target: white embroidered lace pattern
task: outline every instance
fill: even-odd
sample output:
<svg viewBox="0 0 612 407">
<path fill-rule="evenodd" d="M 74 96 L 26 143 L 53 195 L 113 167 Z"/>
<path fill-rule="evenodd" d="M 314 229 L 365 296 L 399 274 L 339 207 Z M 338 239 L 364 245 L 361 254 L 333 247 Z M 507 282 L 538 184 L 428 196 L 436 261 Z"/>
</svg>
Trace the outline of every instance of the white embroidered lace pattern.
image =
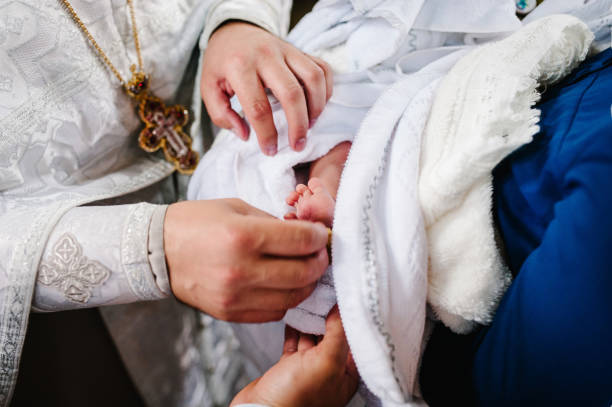
<svg viewBox="0 0 612 407">
<path fill-rule="evenodd" d="M 123 232 L 121 252 L 122 262 L 128 281 L 133 292 L 137 297 L 143 300 L 152 300 L 164 298 L 164 295 L 157 286 L 151 272 L 147 255 L 148 253 L 147 245 L 148 227 L 144 228 L 140 225 L 148 225 L 155 207 L 147 204 L 140 204 L 133 207 L 129 215 L 129 219 Z"/>
<path fill-rule="evenodd" d="M 91 260 L 83 254 L 82 248 L 73 235 L 65 233 L 57 242 L 53 248 L 51 255 L 44 259 L 40 267 L 38 278 L 38 282 L 45 285 L 58 287 L 67 299 L 73 302 L 84 304 L 88 302 L 95 288 L 105 283 L 111 275 L 111 271 L 99 262 Z"/>
</svg>

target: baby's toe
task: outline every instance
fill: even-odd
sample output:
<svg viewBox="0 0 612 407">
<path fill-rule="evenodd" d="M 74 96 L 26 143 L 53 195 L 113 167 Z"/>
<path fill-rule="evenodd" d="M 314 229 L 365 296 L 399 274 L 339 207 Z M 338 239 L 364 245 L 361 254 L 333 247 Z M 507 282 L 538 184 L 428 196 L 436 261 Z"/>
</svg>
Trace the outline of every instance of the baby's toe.
<svg viewBox="0 0 612 407">
<path fill-rule="evenodd" d="M 297 219 L 306 220 L 310 220 L 311 212 L 311 206 L 306 203 L 309 201 L 305 201 L 302 197 L 300 200 L 296 206 L 297 214 L 296 212 L 297 218 Z"/>
<path fill-rule="evenodd" d="M 291 206 L 295 205 L 295 204 L 298 200 L 300 196 L 296 191 L 292 191 L 287 197 L 286 199 L 286 203 Z"/>
<path fill-rule="evenodd" d="M 308 184 L 308 188 L 314 193 L 318 193 L 320 191 L 325 191 L 325 188 L 322 182 L 319 178 L 314 177 L 309 180 Z"/>
<path fill-rule="evenodd" d="M 299 194 L 303 194 L 309 188 L 306 185 L 302 184 L 298 184 L 296 187 L 296 192 Z"/>
<path fill-rule="evenodd" d="M 312 197 L 313 193 L 307 186 L 306 188 L 301 194 L 302 199 L 307 199 L 311 197 Z"/>
</svg>

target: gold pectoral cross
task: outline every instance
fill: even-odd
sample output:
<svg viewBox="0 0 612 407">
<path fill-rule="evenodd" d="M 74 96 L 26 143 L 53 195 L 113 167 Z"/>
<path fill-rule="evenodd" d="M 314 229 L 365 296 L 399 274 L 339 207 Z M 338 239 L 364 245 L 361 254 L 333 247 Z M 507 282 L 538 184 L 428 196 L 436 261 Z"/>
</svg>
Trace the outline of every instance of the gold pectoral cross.
<svg viewBox="0 0 612 407">
<path fill-rule="evenodd" d="M 166 159 L 173 164 L 178 171 L 185 174 L 192 174 L 198 164 L 198 154 L 191 149 L 192 142 L 190 137 L 183 131 L 183 127 L 188 123 L 189 117 L 187 109 L 179 105 L 166 107 L 162 101 L 150 93 L 148 88 L 149 78 L 143 71 L 143 61 L 134 10 L 133 0 L 127 0 L 131 19 L 134 43 L 138 58 L 138 70 L 134 64 L 130 68 L 132 76 L 129 82 L 125 82 L 123 77 L 101 48 L 78 15 L 69 0 L 60 0 L 66 10 L 86 37 L 94 50 L 103 62 L 117 78 L 124 88 L 129 96 L 137 101 L 138 105 L 139 116 L 145 125 L 139 136 L 139 143 L 142 149 L 148 152 L 153 152 L 162 148 Z"/>
<path fill-rule="evenodd" d="M 185 174 L 192 174 L 198 163 L 199 158 L 198 153 L 192 150 L 192 138 L 183 131 L 184 126 L 189 123 L 189 112 L 184 106 L 178 105 L 168 107 L 157 97 L 148 92 L 148 78 L 143 72 L 137 72 L 133 66 L 131 79 L 126 86 L 128 95 L 138 101 L 138 108 L 139 116 L 145 125 L 139 136 L 139 144 L 142 149 L 148 152 L 155 152 L 161 148 L 167 160 L 172 163 L 179 172 Z"/>
</svg>

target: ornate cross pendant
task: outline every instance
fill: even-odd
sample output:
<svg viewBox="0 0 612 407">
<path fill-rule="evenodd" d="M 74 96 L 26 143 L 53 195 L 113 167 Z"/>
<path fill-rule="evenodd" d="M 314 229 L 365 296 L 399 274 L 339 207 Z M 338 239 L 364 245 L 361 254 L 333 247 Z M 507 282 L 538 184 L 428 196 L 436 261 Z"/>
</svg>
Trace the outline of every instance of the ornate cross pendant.
<svg viewBox="0 0 612 407">
<path fill-rule="evenodd" d="M 134 72 L 131 80 L 126 86 L 127 94 L 139 102 L 139 115 L 145 126 L 139 136 L 139 144 L 142 149 L 148 152 L 155 152 L 161 148 L 167 160 L 174 165 L 179 172 L 185 174 L 192 174 L 198 163 L 199 157 L 197 152 L 193 151 L 191 147 L 192 143 L 191 137 L 184 132 L 183 128 L 189 121 L 189 112 L 184 106 L 178 105 L 168 107 L 158 98 L 148 92 L 148 77 L 141 72 Z"/>
</svg>

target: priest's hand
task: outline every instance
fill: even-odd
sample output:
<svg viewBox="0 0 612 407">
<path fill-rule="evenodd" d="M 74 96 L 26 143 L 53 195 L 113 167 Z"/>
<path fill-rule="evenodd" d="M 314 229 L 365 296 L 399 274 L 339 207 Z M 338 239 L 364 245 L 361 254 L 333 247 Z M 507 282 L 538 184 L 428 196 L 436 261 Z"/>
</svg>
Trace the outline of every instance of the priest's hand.
<svg viewBox="0 0 612 407">
<path fill-rule="evenodd" d="M 178 299 L 219 319 L 238 322 L 262 322 L 282 319 L 287 310 L 297 305 L 311 294 L 328 265 L 326 246 L 328 238 L 327 230 L 323 225 L 304 221 L 281 221 L 239 200 L 213 200 L 209 201 L 187 201 L 169 205 L 164 222 L 164 246 L 172 291 Z"/>
<path fill-rule="evenodd" d="M 220 127 L 232 130 L 245 141 L 249 134 L 248 124 L 231 108 L 230 98 L 236 94 L 249 122 L 255 131 L 262 151 L 269 156 L 277 153 L 277 131 L 274 124 L 271 107 L 265 89 L 269 89 L 280 102 L 286 114 L 289 126 L 290 147 L 299 152 L 305 147 L 307 131 L 319 116 L 332 93 L 332 71 L 324 61 L 305 54 L 288 43 L 258 27 L 244 22 L 229 22 L 219 28 L 211 37 L 204 55 L 201 85 L 201 94 L 212 121 Z"/>
<path fill-rule="evenodd" d="M 280 361 L 262 376 L 251 383 L 240 392 L 232 402 L 232 406 L 250 403 L 276 407 L 327 406 L 325 407 L 345 406 L 353 396 L 357 388 L 359 377 L 351 356 L 336 306 L 329 314 L 326 324 L 326 334 L 316 345 L 316 338 L 310 335 L 301 334 L 290 328 L 286 330 L 284 350 Z"/>
</svg>

